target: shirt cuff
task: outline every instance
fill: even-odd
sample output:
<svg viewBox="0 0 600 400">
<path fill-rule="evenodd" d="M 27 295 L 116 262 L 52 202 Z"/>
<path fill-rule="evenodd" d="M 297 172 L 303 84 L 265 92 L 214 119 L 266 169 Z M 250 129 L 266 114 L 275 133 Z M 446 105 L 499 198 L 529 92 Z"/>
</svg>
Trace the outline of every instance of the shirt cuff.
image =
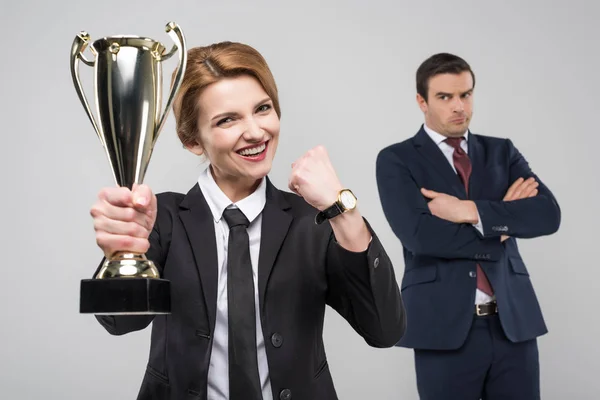
<svg viewBox="0 0 600 400">
<path fill-rule="evenodd" d="M 479 214 L 479 211 L 477 211 L 478 221 L 476 224 L 472 224 L 472 226 L 476 228 L 480 233 L 483 237 L 484 233 L 484 232 L 481 218 Z"/>
</svg>

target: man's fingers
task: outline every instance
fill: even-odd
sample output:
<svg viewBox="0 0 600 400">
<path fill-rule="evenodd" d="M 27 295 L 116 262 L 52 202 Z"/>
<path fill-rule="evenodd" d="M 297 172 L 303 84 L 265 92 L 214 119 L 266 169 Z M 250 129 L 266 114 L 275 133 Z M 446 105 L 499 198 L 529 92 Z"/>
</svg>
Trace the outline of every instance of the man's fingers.
<svg viewBox="0 0 600 400">
<path fill-rule="evenodd" d="M 522 178 L 519 178 L 511 185 L 503 199 L 505 201 L 510 201 L 530 197 L 535 189 L 540 185 L 535 180 L 532 176 L 526 180 Z"/>
<path fill-rule="evenodd" d="M 505 201 L 509 201 L 514 199 L 514 194 L 518 187 L 523 183 L 524 179 L 522 178 L 518 178 L 509 188 L 503 200 Z"/>
<path fill-rule="evenodd" d="M 524 198 L 527 198 L 529 193 L 531 189 L 537 188 L 538 183 L 532 178 L 529 178 L 521 185 L 517 189 L 514 194 L 513 199 L 516 200 Z"/>
<path fill-rule="evenodd" d="M 536 182 L 527 187 L 527 188 L 523 190 L 521 199 L 522 198 L 528 198 L 532 197 L 536 195 L 538 191 L 539 184 L 540 183 Z"/>
<path fill-rule="evenodd" d="M 422 187 L 421 192 L 424 196 L 432 199 L 438 196 L 440 194 L 434 191 L 423 188 Z"/>
</svg>

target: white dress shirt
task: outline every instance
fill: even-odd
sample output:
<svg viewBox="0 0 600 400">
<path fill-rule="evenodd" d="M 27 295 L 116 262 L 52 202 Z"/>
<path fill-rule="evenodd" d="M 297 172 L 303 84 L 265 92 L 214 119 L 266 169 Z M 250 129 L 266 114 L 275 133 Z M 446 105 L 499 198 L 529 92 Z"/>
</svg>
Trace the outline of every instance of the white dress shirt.
<svg viewBox="0 0 600 400">
<path fill-rule="evenodd" d="M 446 137 L 436 132 L 424 124 L 424 130 L 440 149 L 453 169 L 455 173 L 457 172 L 453 161 L 454 148 L 445 141 Z M 475 304 L 483 304 L 491 301 L 495 299 L 495 296 L 491 297 L 478 289 L 476 290 Z M 468 130 L 462 136 L 466 139 L 460 143 L 461 147 L 468 155 Z M 483 234 L 483 228 L 481 220 L 478 214 L 478 222 L 473 225 L 479 232 Z"/>
<path fill-rule="evenodd" d="M 260 322 L 258 288 L 258 263 L 260 247 L 262 212 L 266 202 L 266 179 L 264 178 L 254 193 L 234 204 L 217 185 L 208 166 L 199 177 L 198 183 L 212 213 L 215 227 L 218 262 L 218 283 L 216 320 L 213 338 L 213 346 L 208 373 L 207 392 L 207 400 L 229 400 L 228 339 L 227 263 L 228 240 L 229 228 L 222 215 L 225 208 L 238 207 L 250 222 L 248 229 L 251 261 L 252 265 L 255 297 L 257 350 L 258 366 L 261 386 L 264 400 L 273 400 L 263 334 Z"/>
</svg>

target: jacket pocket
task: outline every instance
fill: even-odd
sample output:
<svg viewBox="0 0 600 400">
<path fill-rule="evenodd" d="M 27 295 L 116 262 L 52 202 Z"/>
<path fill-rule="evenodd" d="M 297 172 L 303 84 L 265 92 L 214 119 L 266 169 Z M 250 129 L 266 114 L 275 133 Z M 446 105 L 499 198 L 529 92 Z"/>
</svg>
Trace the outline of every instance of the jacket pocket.
<svg viewBox="0 0 600 400">
<path fill-rule="evenodd" d="M 514 257 L 509 257 L 509 262 L 514 273 L 529 276 L 528 270 L 527 269 L 522 259 Z"/>
<path fill-rule="evenodd" d="M 196 400 L 201 399 L 203 395 L 200 393 L 190 389 L 187 392 L 187 399 L 190 400 Z"/>
<path fill-rule="evenodd" d="M 318 367 L 313 379 L 318 379 L 323 373 L 325 371 L 328 369 L 328 362 L 326 358 Z"/>
<path fill-rule="evenodd" d="M 146 372 L 153 377 L 159 381 L 167 385 L 169 384 L 169 380 L 167 376 L 163 374 L 149 365 L 148 364 Z"/>
<path fill-rule="evenodd" d="M 209 340 L 211 339 L 210 332 L 208 329 L 200 329 L 195 331 L 196 336 Z"/>
<path fill-rule="evenodd" d="M 327 360 L 325 358 L 319 365 L 315 372 L 311 389 L 307 392 L 305 396 L 299 396 L 303 399 L 319 400 L 324 399 L 337 399 L 338 397 L 333 384 Z"/>
<path fill-rule="evenodd" d="M 145 373 L 137 400 L 168 400 L 170 397 L 170 387 L 168 377 L 148 365 Z"/>
<path fill-rule="evenodd" d="M 404 289 L 414 285 L 432 282 L 436 280 L 437 276 L 437 265 L 429 265 L 427 266 L 419 267 L 415 267 L 409 270 L 405 271 L 404 276 L 402 280 L 401 289 L 404 290 Z"/>
</svg>

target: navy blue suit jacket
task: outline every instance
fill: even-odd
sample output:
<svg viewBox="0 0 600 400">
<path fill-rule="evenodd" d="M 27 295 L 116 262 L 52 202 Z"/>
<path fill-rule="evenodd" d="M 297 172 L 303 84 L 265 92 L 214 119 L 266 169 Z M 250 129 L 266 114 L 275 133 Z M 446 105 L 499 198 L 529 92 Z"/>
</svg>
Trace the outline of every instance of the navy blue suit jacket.
<svg viewBox="0 0 600 400">
<path fill-rule="evenodd" d="M 397 346 L 427 349 L 456 349 L 463 344 L 473 320 L 476 283 L 476 264 L 480 263 L 495 291 L 501 323 L 508 339 L 515 342 L 528 340 L 547 333 L 547 328 L 525 264 L 519 252 L 516 238 L 532 238 L 555 233 L 560 226 L 561 213 L 555 197 L 532 171 L 527 162 L 510 140 L 490 137 L 469 133 L 468 148 L 473 168 L 469 185 L 469 199 L 475 201 L 483 226 L 483 236 L 473 225 L 452 223 L 432 215 L 420 189 L 424 188 L 467 199 L 463 184 L 439 148 L 422 128 L 413 138 L 381 149 L 376 162 L 376 175 L 380 198 L 385 216 L 393 231 L 402 243 L 405 267 L 401 285 L 407 316 L 407 330 Z M 508 202 L 502 200 L 510 185 L 520 177 L 527 178 L 533 176 L 540 183 L 536 197 Z M 500 235 L 507 235 L 511 238 L 501 243 Z"/>
</svg>

